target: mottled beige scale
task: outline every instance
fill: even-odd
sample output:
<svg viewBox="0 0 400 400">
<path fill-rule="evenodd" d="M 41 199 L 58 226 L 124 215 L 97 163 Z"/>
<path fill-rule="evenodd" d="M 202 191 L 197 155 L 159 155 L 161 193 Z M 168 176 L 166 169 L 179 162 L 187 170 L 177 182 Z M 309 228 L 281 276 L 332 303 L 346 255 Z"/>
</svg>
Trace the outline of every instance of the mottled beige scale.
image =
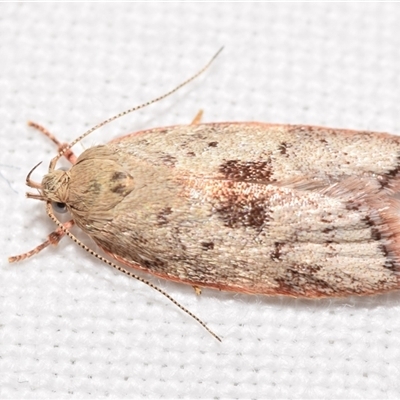
<svg viewBox="0 0 400 400">
<path fill-rule="evenodd" d="M 259 123 L 213 123 L 194 126 L 178 126 L 166 128 L 159 128 L 129 135 L 112 143 L 125 152 L 157 165 L 165 165 L 166 158 L 173 159 L 175 168 L 186 174 L 191 173 L 195 176 L 220 178 L 235 177 L 236 168 L 244 170 L 243 163 L 249 163 L 248 169 L 254 164 L 261 163 L 259 170 L 254 172 L 254 181 L 269 182 L 264 179 L 258 179 L 260 175 L 272 182 L 285 182 L 296 177 L 305 178 L 327 184 L 339 181 L 347 176 L 372 177 L 383 187 L 399 189 L 400 138 L 390 134 L 335 129 L 298 125 L 279 125 Z"/>
<path fill-rule="evenodd" d="M 66 204 L 76 224 L 110 255 L 125 264 L 164 278 L 196 286 L 251 293 L 313 297 L 371 294 L 397 289 L 399 285 L 399 224 L 396 212 L 398 204 L 390 195 L 399 188 L 400 138 L 386 134 L 328 129 L 315 127 L 263 124 L 259 123 L 216 123 L 154 129 L 122 137 L 104 146 L 98 146 L 84 151 L 70 171 L 53 171 L 44 177 L 41 190 L 45 198 Z"/>
</svg>

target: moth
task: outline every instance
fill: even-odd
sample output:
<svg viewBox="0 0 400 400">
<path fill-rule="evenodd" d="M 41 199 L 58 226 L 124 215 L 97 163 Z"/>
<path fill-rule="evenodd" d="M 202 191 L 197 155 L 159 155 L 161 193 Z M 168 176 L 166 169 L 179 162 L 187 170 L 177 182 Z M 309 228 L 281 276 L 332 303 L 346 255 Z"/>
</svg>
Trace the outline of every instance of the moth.
<svg viewBox="0 0 400 400">
<path fill-rule="evenodd" d="M 50 163 L 49 171 L 39 184 L 27 176 L 27 185 L 39 191 L 27 196 L 45 202 L 50 216 L 59 226 L 41 246 L 26 254 L 10 258 L 10 262 L 18 261 L 36 253 L 49 244 L 56 244 L 66 234 L 78 242 L 68 229 L 75 224 L 85 233 L 109 256 L 108 260 L 80 244 L 97 257 L 120 270 L 135 277 L 126 267 L 141 270 L 161 278 L 191 285 L 197 289 L 203 287 L 251 294 L 280 295 L 311 298 L 377 294 L 399 288 L 399 220 L 396 213 L 400 205 L 393 195 L 400 187 L 400 137 L 388 134 L 298 125 L 284 125 L 252 122 L 202 123 L 196 118 L 193 124 L 157 128 L 134 133 L 88 149 L 77 158 L 71 149 L 74 144 L 100 126 L 131 111 L 131 109 L 105 121 L 87 132 L 69 145 L 58 144 L 60 152 Z M 61 224 L 50 210 L 53 203 L 70 212 L 71 221 Z M 55 169 L 60 156 L 66 156 L 73 164 L 68 171 Z M 199 319 L 184 309 L 207 329 Z M 38 128 L 53 138 L 44 128 Z"/>
</svg>

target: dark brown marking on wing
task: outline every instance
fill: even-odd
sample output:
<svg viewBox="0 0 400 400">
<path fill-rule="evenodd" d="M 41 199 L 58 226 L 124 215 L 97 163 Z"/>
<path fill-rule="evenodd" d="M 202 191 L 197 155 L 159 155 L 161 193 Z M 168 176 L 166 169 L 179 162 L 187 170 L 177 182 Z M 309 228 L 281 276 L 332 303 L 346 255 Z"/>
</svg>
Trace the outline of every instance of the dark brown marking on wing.
<svg viewBox="0 0 400 400">
<path fill-rule="evenodd" d="M 336 292 L 327 282 L 314 276 L 312 276 L 322 267 L 318 265 L 310 266 L 312 265 L 297 265 L 295 266 L 291 266 L 286 272 L 285 276 L 275 279 L 279 286 L 278 292 L 293 295 L 307 295 L 307 292 L 317 293 L 323 295 Z"/>
<path fill-rule="evenodd" d="M 271 252 L 270 257 L 272 260 L 276 261 L 280 261 L 281 259 L 281 251 L 284 245 L 285 245 L 284 243 L 276 242 L 274 244 L 274 250 Z"/>
<path fill-rule="evenodd" d="M 200 243 L 202 248 L 202 249 L 206 251 L 214 249 L 214 243 L 212 242 L 202 242 Z"/>
<path fill-rule="evenodd" d="M 236 181 L 255 182 L 261 182 L 263 183 L 271 181 L 271 177 L 273 173 L 273 167 L 270 159 L 263 161 L 248 162 L 237 160 L 228 160 L 221 164 L 219 168 L 219 172 L 227 179 Z"/>
<path fill-rule="evenodd" d="M 160 226 L 165 225 L 169 223 L 169 219 L 168 217 L 171 213 L 172 215 L 172 209 L 169 207 L 165 207 L 158 213 L 157 218 L 157 224 Z"/>
<path fill-rule="evenodd" d="M 163 164 L 169 167 L 174 167 L 176 164 L 176 157 L 172 156 L 168 154 L 166 154 L 161 157 Z"/>
<path fill-rule="evenodd" d="M 232 192 L 215 206 L 215 210 L 223 222 L 225 226 L 232 228 L 241 227 L 250 227 L 260 231 L 262 230 L 271 218 L 271 211 L 268 204 L 268 198 L 262 196 L 249 198 L 245 198 L 239 193 Z"/>
<path fill-rule="evenodd" d="M 118 194 L 124 195 L 131 191 L 133 189 L 130 187 L 133 180 L 132 176 L 122 171 L 117 171 L 112 174 L 110 181 L 110 188 L 111 192 Z"/>
</svg>

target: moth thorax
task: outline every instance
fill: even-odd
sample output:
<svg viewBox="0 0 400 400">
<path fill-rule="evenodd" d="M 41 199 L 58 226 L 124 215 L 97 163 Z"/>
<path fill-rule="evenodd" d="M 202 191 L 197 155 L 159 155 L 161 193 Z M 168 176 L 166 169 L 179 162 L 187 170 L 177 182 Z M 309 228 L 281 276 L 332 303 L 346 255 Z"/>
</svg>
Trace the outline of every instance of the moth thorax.
<svg viewBox="0 0 400 400">
<path fill-rule="evenodd" d="M 58 170 L 53 170 L 44 176 L 42 182 L 42 192 L 45 197 L 49 200 L 53 202 L 62 203 L 66 203 L 68 196 L 68 185 L 70 177 L 68 171 Z"/>
</svg>

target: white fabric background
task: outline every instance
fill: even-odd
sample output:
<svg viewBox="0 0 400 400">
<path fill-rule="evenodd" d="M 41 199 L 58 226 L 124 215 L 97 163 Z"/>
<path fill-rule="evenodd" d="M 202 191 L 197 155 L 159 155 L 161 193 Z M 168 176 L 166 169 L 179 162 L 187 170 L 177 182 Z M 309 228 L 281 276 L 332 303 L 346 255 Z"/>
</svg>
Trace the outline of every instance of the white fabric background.
<svg viewBox="0 0 400 400">
<path fill-rule="evenodd" d="M 200 108 L 205 110 L 204 121 L 257 121 L 309 124 L 400 133 L 400 4 L 294 4 L 185 3 L 109 4 L 4 4 L 0 4 L 0 98 L 1 136 L 0 185 L 1 195 L 0 336 L 0 399 L 9 398 L 222 398 L 323 398 L 392 399 L 400 397 L 400 295 L 396 293 L 376 297 L 313 301 L 238 295 L 206 290 L 197 298 L 190 287 L 153 280 L 203 320 L 224 339 L 220 344 L 186 315 L 153 290 L 110 269 L 75 246 L 69 239 L 23 263 L 9 266 L 6 257 L 29 250 L 42 242 L 55 227 L 45 214 L 44 204 L 24 198 L 26 173 L 39 161 L 45 161 L 34 174 L 34 180 L 40 180 L 56 150 L 50 141 L 25 124 L 28 119 L 43 124 L 64 141 L 71 141 L 86 129 L 113 114 L 164 93 L 202 67 L 223 44 L 225 49 L 210 70 L 194 83 L 168 99 L 113 124 L 84 141 L 86 147 L 132 131 L 158 126 L 189 123 Z"/>
</svg>

